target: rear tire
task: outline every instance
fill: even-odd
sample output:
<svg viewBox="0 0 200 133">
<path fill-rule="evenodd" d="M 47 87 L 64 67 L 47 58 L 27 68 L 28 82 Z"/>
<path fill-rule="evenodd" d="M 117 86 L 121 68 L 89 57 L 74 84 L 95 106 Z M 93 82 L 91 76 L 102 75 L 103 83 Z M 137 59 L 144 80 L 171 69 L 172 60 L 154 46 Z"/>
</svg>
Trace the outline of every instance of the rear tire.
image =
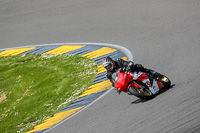
<svg viewBox="0 0 200 133">
<path fill-rule="evenodd" d="M 171 87 L 171 82 L 169 78 L 164 75 L 160 76 L 155 79 L 157 80 L 163 84 L 165 88 L 167 88 Z"/>
</svg>

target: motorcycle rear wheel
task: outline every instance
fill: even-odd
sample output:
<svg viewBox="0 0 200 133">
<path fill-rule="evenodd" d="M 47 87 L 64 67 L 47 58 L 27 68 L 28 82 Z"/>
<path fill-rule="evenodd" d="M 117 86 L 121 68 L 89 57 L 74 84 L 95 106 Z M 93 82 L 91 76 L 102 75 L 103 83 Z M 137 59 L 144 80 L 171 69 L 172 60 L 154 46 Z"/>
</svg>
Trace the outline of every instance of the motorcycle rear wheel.
<svg viewBox="0 0 200 133">
<path fill-rule="evenodd" d="M 129 88 L 129 92 L 133 95 L 139 98 L 147 100 L 152 99 L 154 96 L 152 92 L 144 86 L 142 85 L 138 85 L 142 88 L 138 88 L 134 86 L 132 86 Z"/>
<path fill-rule="evenodd" d="M 157 80 L 163 84 L 165 88 L 169 88 L 171 86 L 171 82 L 169 78 L 164 75 L 160 76 L 155 79 Z"/>
</svg>

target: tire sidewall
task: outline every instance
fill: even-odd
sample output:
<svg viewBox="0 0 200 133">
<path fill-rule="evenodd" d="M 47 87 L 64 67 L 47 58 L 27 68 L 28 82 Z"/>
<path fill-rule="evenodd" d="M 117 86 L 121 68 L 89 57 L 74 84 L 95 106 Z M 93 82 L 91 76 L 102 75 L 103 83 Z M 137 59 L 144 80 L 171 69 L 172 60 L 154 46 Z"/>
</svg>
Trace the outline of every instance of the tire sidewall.
<svg viewBox="0 0 200 133">
<path fill-rule="evenodd" d="M 134 86 L 130 86 L 129 91 L 131 94 L 139 98 L 147 100 L 154 98 L 155 94 L 154 96 L 153 94 L 149 96 L 145 95 L 143 95 L 139 93 L 136 91 Z"/>
</svg>

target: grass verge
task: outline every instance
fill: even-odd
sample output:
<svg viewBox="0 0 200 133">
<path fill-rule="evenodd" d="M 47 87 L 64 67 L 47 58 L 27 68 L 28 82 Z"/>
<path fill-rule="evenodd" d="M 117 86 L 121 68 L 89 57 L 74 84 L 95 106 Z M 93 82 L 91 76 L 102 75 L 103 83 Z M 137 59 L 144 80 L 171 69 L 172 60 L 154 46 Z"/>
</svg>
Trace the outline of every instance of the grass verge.
<svg viewBox="0 0 200 133">
<path fill-rule="evenodd" d="M 75 55 L 34 55 L 28 54 L 30 55 L 21 55 L 4 57 L 0 57 L 0 126 L 0 131 L 5 133 L 22 132 L 28 131 L 45 120 L 61 110 L 72 102 L 79 95 L 91 85 L 96 75 L 97 71 L 97 64 L 91 60 Z"/>
</svg>

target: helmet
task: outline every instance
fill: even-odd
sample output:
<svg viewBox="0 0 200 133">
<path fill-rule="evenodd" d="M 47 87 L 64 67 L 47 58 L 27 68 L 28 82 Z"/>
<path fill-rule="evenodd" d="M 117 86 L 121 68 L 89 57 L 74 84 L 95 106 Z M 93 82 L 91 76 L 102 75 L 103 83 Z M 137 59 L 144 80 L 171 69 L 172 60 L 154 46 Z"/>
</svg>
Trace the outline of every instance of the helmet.
<svg viewBox="0 0 200 133">
<path fill-rule="evenodd" d="M 110 58 L 109 56 L 103 59 L 103 64 L 104 68 L 106 68 L 109 72 L 109 70 L 113 70 L 113 62 L 112 58 Z"/>
</svg>

